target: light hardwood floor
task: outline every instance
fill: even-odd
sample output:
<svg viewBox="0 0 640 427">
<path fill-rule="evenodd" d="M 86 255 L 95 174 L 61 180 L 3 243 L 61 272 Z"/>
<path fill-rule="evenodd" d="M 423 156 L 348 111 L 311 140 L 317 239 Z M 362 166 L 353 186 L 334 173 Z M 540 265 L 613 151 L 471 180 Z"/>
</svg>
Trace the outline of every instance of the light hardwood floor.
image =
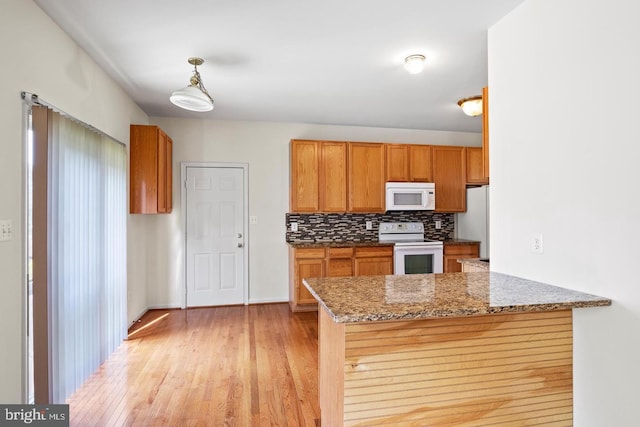
<svg viewBox="0 0 640 427">
<path fill-rule="evenodd" d="M 314 426 L 319 418 L 318 393 L 317 313 L 290 313 L 287 304 L 260 305 L 147 312 L 138 328 L 132 329 L 130 337 L 69 400 L 71 426 Z"/>
</svg>

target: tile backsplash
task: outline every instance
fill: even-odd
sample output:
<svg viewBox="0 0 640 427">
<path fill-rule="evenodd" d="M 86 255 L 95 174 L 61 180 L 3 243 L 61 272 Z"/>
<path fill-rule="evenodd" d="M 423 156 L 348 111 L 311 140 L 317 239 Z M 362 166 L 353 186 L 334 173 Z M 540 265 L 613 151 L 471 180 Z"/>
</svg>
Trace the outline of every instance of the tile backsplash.
<svg viewBox="0 0 640 427">
<path fill-rule="evenodd" d="M 286 242 L 365 242 L 378 240 L 378 230 L 380 222 L 423 222 L 425 229 L 425 238 L 435 240 L 442 240 L 454 238 L 454 214 L 444 213 L 436 213 L 429 211 L 395 211 L 382 214 L 355 214 L 351 213 L 339 214 L 308 214 L 286 213 Z M 298 223 L 298 232 L 291 231 L 291 223 Z M 435 220 L 441 220 L 442 229 L 435 229 Z M 366 230 L 366 221 L 372 221 L 373 230 Z"/>
</svg>

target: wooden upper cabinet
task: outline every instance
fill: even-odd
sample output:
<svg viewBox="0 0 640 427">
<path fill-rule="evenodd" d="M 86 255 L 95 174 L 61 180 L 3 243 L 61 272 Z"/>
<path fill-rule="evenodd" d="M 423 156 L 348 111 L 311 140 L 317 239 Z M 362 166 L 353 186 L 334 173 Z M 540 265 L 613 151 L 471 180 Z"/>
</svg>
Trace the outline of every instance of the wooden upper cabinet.
<svg viewBox="0 0 640 427">
<path fill-rule="evenodd" d="M 290 206 L 291 212 L 345 212 L 347 208 L 347 171 L 347 144 L 342 142 L 291 140 L 291 161 Z"/>
<path fill-rule="evenodd" d="M 290 208 L 292 212 L 317 212 L 320 210 L 319 197 L 319 170 L 320 154 L 319 149 L 320 145 L 320 141 L 292 140 L 290 146 L 291 153 L 290 154 L 291 163 L 290 172 Z"/>
<path fill-rule="evenodd" d="M 483 171 L 484 171 L 483 164 L 484 160 L 483 155 L 483 149 L 480 147 L 466 147 L 466 180 L 467 184 L 488 184 L 488 178 L 485 177 Z"/>
<path fill-rule="evenodd" d="M 172 212 L 172 140 L 158 126 L 140 125 L 130 125 L 130 214 L 145 214 L 168 213 Z"/>
<path fill-rule="evenodd" d="M 399 144 L 386 144 L 386 181 L 391 182 L 432 182 L 431 146 L 427 145 Z"/>
<path fill-rule="evenodd" d="M 346 142 L 322 142 L 320 146 L 320 152 L 321 154 L 319 166 L 320 171 L 319 175 L 320 181 L 319 185 L 320 209 L 323 212 L 347 212 L 347 146 Z"/>
<path fill-rule="evenodd" d="M 408 145 L 409 155 L 409 181 L 420 182 L 433 182 L 432 165 L 432 147 L 428 145 Z"/>
<path fill-rule="evenodd" d="M 409 181 L 409 149 L 407 145 L 401 144 L 385 144 L 386 152 L 386 181 L 391 182 L 404 182 Z"/>
<path fill-rule="evenodd" d="M 433 175 L 436 192 L 436 212 L 462 212 L 466 211 L 466 154 L 465 147 L 443 146 L 432 146 L 433 164 Z"/>
<path fill-rule="evenodd" d="M 489 178 L 489 101 L 488 88 L 484 87 L 482 92 L 483 106 L 482 138 L 483 166 L 483 176 L 488 182 Z"/>
<path fill-rule="evenodd" d="M 348 145 L 348 206 L 348 211 L 353 212 L 367 212 L 372 213 L 385 211 L 385 144 L 377 143 L 358 143 L 350 142 Z"/>
</svg>

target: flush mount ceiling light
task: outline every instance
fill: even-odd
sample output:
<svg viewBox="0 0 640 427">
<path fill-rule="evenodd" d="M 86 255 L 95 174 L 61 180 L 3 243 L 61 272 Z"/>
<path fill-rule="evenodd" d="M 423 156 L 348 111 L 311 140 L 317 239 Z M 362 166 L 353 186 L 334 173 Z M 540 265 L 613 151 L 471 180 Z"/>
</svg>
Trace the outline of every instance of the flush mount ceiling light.
<svg viewBox="0 0 640 427">
<path fill-rule="evenodd" d="M 478 95 L 459 100 L 458 104 L 462 109 L 465 114 L 469 116 L 477 116 L 483 113 L 482 106 L 482 96 Z"/>
<path fill-rule="evenodd" d="M 214 102 L 212 98 L 208 93 L 204 86 L 200 75 L 196 67 L 204 63 L 203 58 L 194 57 L 188 58 L 188 63 L 194 66 L 193 74 L 190 79 L 190 85 L 184 88 L 174 91 L 170 97 L 170 101 L 177 106 L 190 111 L 203 112 L 214 110 Z"/>
<path fill-rule="evenodd" d="M 426 58 L 424 55 L 419 54 L 415 54 L 406 57 L 405 59 L 404 68 L 411 74 L 417 74 L 423 71 Z"/>
</svg>

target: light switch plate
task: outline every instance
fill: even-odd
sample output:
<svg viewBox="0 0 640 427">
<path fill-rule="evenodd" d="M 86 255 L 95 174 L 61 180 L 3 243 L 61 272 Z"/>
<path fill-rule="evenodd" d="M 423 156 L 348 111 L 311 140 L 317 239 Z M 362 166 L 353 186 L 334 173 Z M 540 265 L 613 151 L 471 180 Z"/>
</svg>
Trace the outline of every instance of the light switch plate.
<svg viewBox="0 0 640 427">
<path fill-rule="evenodd" d="M 290 224 L 290 228 L 292 232 L 297 232 L 298 230 L 298 224 L 297 222 L 293 222 Z"/>
<path fill-rule="evenodd" d="M 0 220 L 0 241 L 10 241 L 12 238 L 12 221 L 10 220 Z"/>
</svg>

